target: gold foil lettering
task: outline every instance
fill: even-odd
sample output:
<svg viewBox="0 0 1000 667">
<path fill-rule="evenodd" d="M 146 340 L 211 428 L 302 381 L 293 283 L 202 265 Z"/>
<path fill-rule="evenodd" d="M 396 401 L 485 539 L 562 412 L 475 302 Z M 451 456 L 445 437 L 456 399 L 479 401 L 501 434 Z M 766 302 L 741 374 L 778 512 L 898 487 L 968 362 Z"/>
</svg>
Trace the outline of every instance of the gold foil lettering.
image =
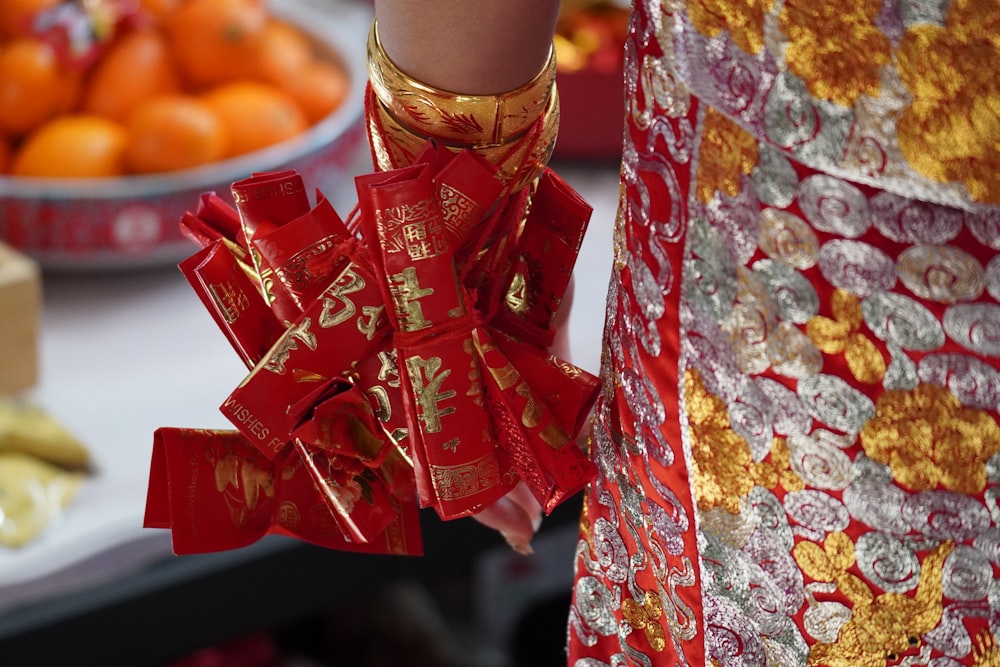
<svg viewBox="0 0 1000 667">
<path fill-rule="evenodd" d="M 378 380 L 386 382 L 388 386 L 396 388 L 400 386 L 399 372 L 397 354 L 395 350 L 382 350 L 376 355 L 380 363 L 380 368 L 377 376 Z"/>
<path fill-rule="evenodd" d="M 413 259 L 424 259 L 434 255 L 430 246 L 426 225 L 422 223 L 410 224 L 402 226 L 402 233 L 409 256 Z"/>
<path fill-rule="evenodd" d="M 356 314 L 357 308 L 348 295 L 359 292 L 367 285 L 361 276 L 350 270 L 346 270 L 327 290 L 323 295 L 323 306 L 319 319 L 319 326 L 323 328 L 331 328 L 346 322 Z"/>
<path fill-rule="evenodd" d="M 405 251 L 410 258 L 416 260 L 428 259 L 443 254 L 448 248 L 443 221 L 435 200 L 432 199 L 378 210 L 376 216 L 380 236 L 384 239 L 385 248 L 389 252 L 398 252 Z"/>
<path fill-rule="evenodd" d="M 415 267 L 407 267 L 401 272 L 391 276 L 390 290 L 392 294 L 401 329 L 406 332 L 416 331 L 430 327 L 432 323 L 424 317 L 422 308 L 419 299 L 434 294 L 433 288 L 420 288 Z"/>
<path fill-rule="evenodd" d="M 516 385 L 520 380 L 520 375 L 514 366 L 508 362 L 503 368 L 490 367 L 489 369 L 491 374 L 497 383 L 500 389 L 504 391 Z"/>
<path fill-rule="evenodd" d="M 463 350 L 469 357 L 468 372 L 467 371 L 468 386 L 466 396 L 472 397 L 474 404 L 481 407 L 484 403 L 484 392 L 479 360 L 477 353 L 478 345 L 476 340 L 472 337 L 464 339 L 462 346 Z M 492 349 L 492 344 L 489 344 Z"/>
<path fill-rule="evenodd" d="M 290 356 L 291 352 L 298 349 L 298 343 L 300 342 L 311 350 L 315 350 L 317 346 L 316 336 L 309 329 L 312 323 L 310 317 L 305 317 L 300 324 L 290 326 L 275 345 L 275 351 L 269 355 L 264 366 L 266 370 L 283 375 L 286 371 L 285 365 Z"/>
<path fill-rule="evenodd" d="M 262 201 L 282 197 L 290 196 L 303 190 L 302 183 L 293 177 L 282 181 L 259 184 L 249 188 L 233 188 L 231 192 L 236 203 L 244 203 L 252 201 Z"/>
<path fill-rule="evenodd" d="M 270 436 L 270 431 L 264 424 L 253 412 L 242 404 L 229 397 L 223 405 L 223 413 L 235 422 L 239 422 L 241 432 L 248 437 L 252 435 L 262 442 Z M 278 438 L 272 438 L 270 446 L 276 450 L 275 441 Z"/>
<path fill-rule="evenodd" d="M 274 288 L 275 283 L 271 269 L 264 269 L 257 272 L 259 273 L 260 283 L 263 291 L 263 295 L 269 305 L 274 303 L 276 299 Z"/>
<path fill-rule="evenodd" d="M 240 315 L 244 312 L 249 304 L 249 300 L 246 294 L 239 290 L 230 282 L 224 283 L 213 283 L 208 286 L 208 289 L 226 323 L 232 323 L 238 319 Z"/>
<path fill-rule="evenodd" d="M 357 322 L 358 330 L 370 341 L 374 338 L 377 331 L 383 314 L 385 309 L 384 305 L 375 306 L 367 305 L 362 307 L 362 313 Z"/>
<path fill-rule="evenodd" d="M 372 397 L 375 401 L 376 407 L 374 411 L 376 417 L 380 422 L 385 423 L 390 420 L 392 413 L 391 404 L 387 390 L 383 386 L 376 385 L 367 389 L 366 393 Z"/>
<path fill-rule="evenodd" d="M 583 372 L 580 368 L 553 355 L 549 356 L 549 362 L 566 376 L 570 378 L 579 378 Z"/>
<path fill-rule="evenodd" d="M 505 301 L 509 309 L 514 313 L 518 315 L 524 315 L 529 311 L 528 284 L 523 273 L 519 272 L 513 276 L 511 283 L 505 296 Z"/>
<path fill-rule="evenodd" d="M 305 289 L 314 278 L 311 267 L 316 257 L 320 257 L 338 243 L 343 238 L 338 234 L 331 234 L 303 248 L 285 262 L 282 266 L 275 269 L 275 273 L 283 283 L 297 290 Z"/>
<path fill-rule="evenodd" d="M 424 423 L 426 431 L 432 433 L 441 432 L 441 418 L 456 411 L 454 407 L 439 408 L 438 404 L 442 401 L 454 398 L 456 394 L 455 390 L 440 391 L 443 382 L 451 373 L 451 369 L 442 369 L 442 360 L 438 356 L 426 360 L 418 356 L 407 357 L 406 364 L 409 378 L 420 409 L 419 419 Z"/>
<path fill-rule="evenodd" d="M 491 375 L 494 379 L 500 389 L 504 391 L 518 384 L 521 378 L 515 367 L 508 361 L 503 367 L 487 366 Z M 489 340 L 481 341 L 477 338 L 473 338 L 472 342 L 478 351 L 481 358 L 485 360 L 488 353 L 498 350 L 497 346 Z M 471 354 L 471 350 L 466 350 Z"/>
</svg>

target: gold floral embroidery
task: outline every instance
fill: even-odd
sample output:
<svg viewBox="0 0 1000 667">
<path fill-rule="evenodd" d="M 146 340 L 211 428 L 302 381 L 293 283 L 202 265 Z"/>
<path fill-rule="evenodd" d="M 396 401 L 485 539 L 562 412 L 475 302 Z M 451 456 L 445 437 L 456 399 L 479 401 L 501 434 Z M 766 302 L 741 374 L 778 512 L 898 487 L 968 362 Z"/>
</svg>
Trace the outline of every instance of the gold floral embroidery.
<svg viewBox="0 0 1000 667">
<path fill-rule="evenodd" d="M 719 112 L 710 107 L 705 112 L 702 138 L 696 177 L 697 185 L 696 191 L 698 199 L 703 203 L 708 204 L 717 190 L 734 198 L 741 190 L 741 176 L 750 173 L 758 163 L 759 155 L 756 141 L 748 132 Z"/>
<path fill-rule="evenodd" d="M 880 68 L 891 60 L 891 44 L 874 22 L 883 5 L 879 0 L 852 0 L 836 3 L 807 0 L 788 0 L 779 14 L 779 26 L 789 39 L 785 55 L 789 69 L 804 80 L 810 92 L 817 98 L 828 100 L 847 106 L 853 106 L 860 94 L 877 96 L 880 88 Z"/>
<path fill-rule="evenodd" d="M 871 459 L 888 465 L 895 480 L 913 491 L 933 489 L 940 485 L 955 492 L 968 494 L 983 492 L 987 477 L 985 462 L 1000 450 L 1000 428 L 992 416 L 982 410 L 962 406 L 947 388 L 929 384 L 920 384 L 911 391 L 893 390 L 883 393 L 877 400 L 875 417 L 867 422 L 860 433 L 861 445 Z"/>
<path fill-rule="evenodd" d="M 1000 19 L 1000 4 L 957 0 L 951 4 L 944 26 L 921 24 L 912 27 L 905 33 L 898 46 L 897 59 L 901 80 L 913 95 L 913 103 L 904 110 L 898 126 L 899 147 L 905 159 L 920 173 L 931 179 L 942 182 L 962 181 L 974 199 L 991 204 L 1000 204 L 1000 85 L 995 74 L 1000 67 L 1000 34 L 994 29 Z"/>
<path fill-rule="evenodd" d="M 972 652 L 973 658 L 973 667 L 1000 667 L 1000 652 L 995 639 L 989 630 L 984 629 L 978 633 L 975 639 Z"/>
<path fill-rule="evenodd" d="M 842 532 L 834 532 L 827 535 L 822 547 L 812 542 L 800 542 L 793 547 L 793 556 L 804 573 L 814 581 L 835 583 L 842 593 L 857 604 L 870 604 L 874 599 L 874 595 L 862 579 L 848 571 L 855 563 L 855 547 L 849 536 Z"/>
<path fill-rule="evenodd" d="M 884 667 L 889 662 L 897 662 L 905 652 L 914 650 L 920 645 L 920 636 L 936 627 L 942 615 L 942 571 L 944 560 L 954 547 L 951 541 L 943 542 L 928 554 L 923 561 L 916 593 L 912 597 L 897 593 L 884 593 L 876 597 L 861 579 L 846 570 L 854 564 L 854 545 L 845 533 L 830 533 L 822 547 L 812 542 L 800 542 L 793 548 L 793 555 L 805 575 L 817 581 L 835 583 L 842 594 L 853 603 L 849 620 L 840 628 L 836 641 L 832 643 L 819 642 L 811 647 L 807 661 L 809 666 L 836 667 Z"/>
<path fill-rule="evenodd" d="M 773 439 L 768 460 L 753 464 L 753 478 L 757 484 L 772 490 L 780 486 L 787 491 L 799 491 L 805 488 L 805 483 L 795 472 L 790 469 L 790 454 L 785 438 L 778 437 Z"/>
<path fill-rule="evenodd" d="M 692 467 L 696 499 L 699 509 L 706 511 L 720 507 L 734 515 L 740 511 L 740 498 L 747 496 L 755 485 L 751 471 L 753 462 L 748 444 L 745 439 L 730 428 L 730 421 L 725 402 L 707 391 L 697 370 L 689 369 L 685 374 L 685 398 L 689 421 L 693 462 Z"/>
<path fill-rule="evenodd" d="M 884 376 L 887 368 L 885 359 L 872 341 L 858 331 L 863 323 L 860 301 L 847 291 L 838 288 L 830 299 L 834 319 L 823 316 L 815 316 L 808 321 L 806 327 L 807 334 L 817 348 L 826 354 L 844 354 L 849 370 L 858 381 L 868 384 L 877 384 Z"/>
<path fill-rule="evenodd" d="M 662 604 L 657 594 L 652 591 L 646 591 L 642 604 L 633 598 L 626 598 L 622 604 L 622 613 L 627 623 L 635 630 L 644 630 L 647 640 L 652 648 L 657 652 L 663 651 L 666 644 L 664 631 L 659 621 L 663 614 Z"/>
<path fill-rule="evenodd" d="M 687 0 L 688 14 L 697 30 L 708 37 L 715 37 L 724 30 L 728 31 L 734 44 L 748 54 L 757 54 L 764 46 L 764 16 L 773 8 L 773 0 L 749 0 L 741 2 L 722 0 Z"/>
</svg>

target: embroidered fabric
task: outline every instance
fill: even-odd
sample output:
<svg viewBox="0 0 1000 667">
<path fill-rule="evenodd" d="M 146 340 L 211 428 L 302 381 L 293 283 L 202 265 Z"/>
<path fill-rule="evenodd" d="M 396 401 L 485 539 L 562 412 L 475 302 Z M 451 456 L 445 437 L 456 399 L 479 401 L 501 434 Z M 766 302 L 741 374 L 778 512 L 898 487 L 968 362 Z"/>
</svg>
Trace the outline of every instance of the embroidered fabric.
<svg viewBox="0 0 1000 667">
<path fill-rule="evenodd" d="M 805 0 L 647 0 L 635 3 L 626 54 L 626 129 L 602 372 L 604 384 L 590 446 L 600 475 L 587 494 L 576 561 L 576 581 L 568 631 L 570 666 L 703 665 L 874 667 L 896 664 L 942 667 L 1000 665 L 1000 504 L 1000 233 L 1000 113 L 995 105 L 1000 58 L 1000 3 L 990 1 L 852 0 L 824 4 Z"/>
</svg>

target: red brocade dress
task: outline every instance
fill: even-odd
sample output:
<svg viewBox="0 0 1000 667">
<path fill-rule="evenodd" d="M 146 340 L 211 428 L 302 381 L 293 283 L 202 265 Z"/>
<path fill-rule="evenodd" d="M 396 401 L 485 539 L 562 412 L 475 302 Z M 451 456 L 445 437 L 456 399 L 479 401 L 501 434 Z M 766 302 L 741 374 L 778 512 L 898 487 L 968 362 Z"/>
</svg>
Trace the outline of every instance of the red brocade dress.
<svg viewBox="0 0 1000 667">
<path fill-rule="evenodd" d="M 994 0 L 673 0 L 636 2 L 626 53 L 626 133 L 603 366 L 604 384 L 590 450 L 600 472 L 585 501 L 569 630 L 569 666 L 706 665 L 873 667 L 896 664 L 936 667 L 1000 665 L 1000 414 L 1000 4 Z"/>
</svg>

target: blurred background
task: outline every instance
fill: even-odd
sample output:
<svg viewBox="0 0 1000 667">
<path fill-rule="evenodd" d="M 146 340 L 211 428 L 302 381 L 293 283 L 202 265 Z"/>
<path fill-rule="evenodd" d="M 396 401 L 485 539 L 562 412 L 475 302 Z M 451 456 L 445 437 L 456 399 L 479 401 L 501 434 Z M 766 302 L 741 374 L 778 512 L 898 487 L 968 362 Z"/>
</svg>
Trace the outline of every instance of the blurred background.
<svg viewBox="0 0 1000 667">
<path fill-rule="evenodd" d="M 356 201 L 353 178 L 372 169 L 363 125 L 364 47 L 372 10 L 366 0 L 0 0 L 0 663 L 5 667 L 54 664 L 246 667 L 426 665 L 477 667 L 527 667 L 562 664 L 580 498 L 567 503 L 545 520 L 530 557 L 516 556 L 495 533 L 469 520 L 444 523 L 424 511 L 425 557 L 346 555 L 277 536 L 231 552 L 175 557 L 166 531 L 142 528 L 153 431 L 160 426 L 230 428 L 217 408 L 247 372 L 176 266 L 198 247 L 180 232 L 179 219 L 210 191 L 232 204 L 230 185 L 252 173 L 294 168 L 345 217 Z M 595 208 L 578 261 L 570 333 L 570 360 L 596 375 L 599 369 L 605 293 L 610 269 L 621 137 L 621 50 L 627 16 L 618 2 L 567 2 L 556 42 L 563 121 L 552 167 Z"/>
</svg>

